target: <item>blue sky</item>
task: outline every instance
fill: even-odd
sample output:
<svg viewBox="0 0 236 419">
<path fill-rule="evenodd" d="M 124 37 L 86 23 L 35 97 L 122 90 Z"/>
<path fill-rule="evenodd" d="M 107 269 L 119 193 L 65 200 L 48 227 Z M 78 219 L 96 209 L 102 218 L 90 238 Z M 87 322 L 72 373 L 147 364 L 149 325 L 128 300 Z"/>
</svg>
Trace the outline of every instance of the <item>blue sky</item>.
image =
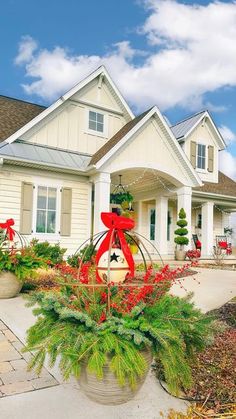
<svg viewBox="0 0 236 419">
<path fill-rule="evenodd" d="M 6 95 L 48 105 L 88 73 L 101 64 L 105 64 L 122 93 L 136 113 L 155 104 L 161 109 L 172 123 L 207 107 L 229 144 L 228 151 L 223 153 L 221 160 L 222 170 L 236 179 L 236 1 L 224 1 L 130 0 L 90 0 L 89 2 L 76 0 L 42 0 L 38 1 L 20 0 L 9 0 L 1 3 L 0 28 L 1 41 L 0 50 L 0 93 Z"/>
</svg>

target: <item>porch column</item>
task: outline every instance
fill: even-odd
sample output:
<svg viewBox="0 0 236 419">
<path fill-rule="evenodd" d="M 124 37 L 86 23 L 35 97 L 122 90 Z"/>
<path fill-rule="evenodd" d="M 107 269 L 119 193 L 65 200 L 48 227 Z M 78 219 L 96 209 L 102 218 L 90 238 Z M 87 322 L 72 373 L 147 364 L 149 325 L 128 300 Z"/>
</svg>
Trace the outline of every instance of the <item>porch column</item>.
<svg viewBox="0 0 236 419">
<path fill-rule="evenodd" d="M 158 197 L 156 200 L 156 213 L 155 234 L 155 239 L 157 248 L 161 254 L 162 255 L 166 255 L 168 252 L 167 231 L 168 211 L 168 198 L 166 197 Z"/>
<path fill-rule="evenodd" d="M 213 222 L 214 206 L 214 202 L 207 202 L 202 205 L 202 256 L 212 256 L 213 250 L 214 241 L 213 232 Z"/>
<path fill-rule="evenodd" d="M 137 218 L 137 227 L 134 228 L 137 229 L 138 233 L 142 234 L 142 235 L 144 234 L 143 227 L 144 222 L 143 217 L 143 201 L 138 201 L 137 204 L 137 213 L 138 211 Z"/>
<path fill-rule="evenodd" d="M 192 226 L 192 188 L 187 186 L 185 186 L 177 190 L 177 198 L 178 196 L 177 209 L 178 213 L 177 214 L 177 220 L 178 218 L 178 214 L 181 208 L 183 208 L 186 214 L 186 219 L 188 223 L 187 227 L 186 228 L 188 229 L 188 233 L 187 237 L 189 238 L 189 243 L 187 247 L 185 248 L 189 249 L 193 246 L 191 245 L 192 237 L 192 230 L 191 232 Z"/>
<path fill-rule="evenodd" d="M 110 208 L 110 182 L 111 184 L 110 174 L 101 172 L 93 177 L 94 187 L 94 234 L 105 230 L 107 228 L 103 224 L 101 220 L 101 212 L 109 212 Z"/>
</svg>

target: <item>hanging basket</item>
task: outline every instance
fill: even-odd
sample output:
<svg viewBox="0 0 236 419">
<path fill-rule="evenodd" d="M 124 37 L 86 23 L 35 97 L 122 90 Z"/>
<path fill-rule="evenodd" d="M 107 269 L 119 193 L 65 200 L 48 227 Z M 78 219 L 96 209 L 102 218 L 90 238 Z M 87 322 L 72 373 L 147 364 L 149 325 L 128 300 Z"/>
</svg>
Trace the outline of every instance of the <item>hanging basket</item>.
<svg viewBox="0 0 236 419">
<path fill-rule="evenodd" d="M 21 290 L 23 283 L 17 279 L 16 275 L 11 272 L 2 271 L 1 273 L 0 271 L 0 299 L 3 299 L 12 298 L 18 295 Z"/>
<path fill-rule="evenodd" d="M 81 373 L 79 381 L 81 388 L 88 398 L 97 403 L 107 405 L 117 405 L 125 403 L 132 399 L 138 392 L 144 383 L 151 366 L 152 359 L 151 349 L 147 349 L 141 352 L 141 353 L 145 359 L 147 366 L 145 373 L 137 379 L 137 386 L 133 391 L 128 384 L 122 387 L 119 384 L 116 377 L 109 367 L 109 360 L 107 365 L 103 369 L 103 378 L 99 379 L 93 374 L 89 372 L 85 362 L 82 366 Z"/>
</svg>

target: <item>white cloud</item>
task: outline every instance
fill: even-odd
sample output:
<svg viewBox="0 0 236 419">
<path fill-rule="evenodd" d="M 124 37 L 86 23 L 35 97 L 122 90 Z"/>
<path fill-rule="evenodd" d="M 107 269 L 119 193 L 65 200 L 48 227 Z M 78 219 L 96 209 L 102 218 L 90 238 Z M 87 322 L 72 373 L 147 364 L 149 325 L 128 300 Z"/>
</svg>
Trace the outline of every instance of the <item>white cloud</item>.
<svg viewBox="0 0 236 419">
<path fill-rule="evenodd" d="M 135 59 L 141 52 L 132 48 L 128 41 L 118 43 L 112 46 L 109 54 L 98 56 L 72 55 L 66 48 L 56 47 L 51 50 L 46 49 L 38 50 L 29 48 L 29 37 L 23 39 L 20 45 L 19 54 L 16 58 L 16 64 L 25 62 L 26 76 L 32 79 L 29 83 L 24 84 L 25 91 L 29 94 L 36 94 L 47 100 L 53 100 L 94 69 L 101 64 L 105 64 L 127 100 L 139 110 L 151 105 L 156 104 L 163 110 L 179 105 L 192 110 L 198 109 L 205 105 L 204 94 L 226 86 L 236 86 L 236 4 L 235 0 L 229 3 L 216 1 L 204 6 L 183 4 L 173 0 L 147 0 L 142 2 L 149 11 L 149 16 L 138 31 L 146 37 L 150 45 L 140 63 Z"/>
<path fill-rule="evenodd" d="M 225 150 L 220 152 L 219 166 L 220 170 L 228 176 L 236 180 L 236 156 L 233 156 L 229 151 Z"/>
<path fill-rule="evenodd" d="M 19 65 L 24 64 L 33 60 L 33 54 L 35 50 L 36 50 L 38 46 L 36 41 L 30 36 L 26 35 L 27 36 L 23 36 L 19 46 L 18 54 L 14 61 L 16 63 L 15 64 Z"/>
<path fill-rule="evenodd" d="M 235 142 L 236 142 L 236 136 L 234 132 L 228 127 L 224 125 L 223 125 L 219 127 L 219 130 L 227 145 L 231 144 Z"/>
</svg>

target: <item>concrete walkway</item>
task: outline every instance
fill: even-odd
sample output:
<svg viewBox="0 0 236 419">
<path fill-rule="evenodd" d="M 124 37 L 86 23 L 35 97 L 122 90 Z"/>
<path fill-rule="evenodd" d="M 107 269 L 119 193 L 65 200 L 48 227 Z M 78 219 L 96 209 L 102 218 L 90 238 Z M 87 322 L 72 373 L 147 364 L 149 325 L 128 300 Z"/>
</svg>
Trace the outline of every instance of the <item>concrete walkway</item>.
<svg viewBox="0 0 236 419">
<path fill-rule="evenodd" d="M 73 380 L 67 384 L 63 384 L 58 368 L 55 367 L 51 372 L 60 384 L 58 386 L 1 398 L 0 403 L 0 419 L 9 419 L 54 419 L 99 419 L 160 419 L 160 412 L 167 413 L 170 408 L 183 412 L 186 408 L 185 402 L 170 396 L 161 389 L 154 376 L 150 373 L 143 387 L 134 399 L 126 404 L 118 406 L 105 406 L 96 404 L 91 401 L 81 392 L 78 384 Z M 236 295 L 236 277 L 235 272 L 204 269 L 199 269 L 199 274 L 194 278 L 188 277 L 182 282 L 188 293 L 194 291 L 194 300 L 200 309 L 207 311 L 220 306 Z M 24 344 L 27 328 L 34 323 L 35 319 L 30 309 L 25 307 L 25 302 L 22 296 L 8 300 L 0 300 L 0 318 Z M 186 295 L 186 291 L 175 284 L 172 289 L 173 293 L 180 296 Z"/>
</svg>

